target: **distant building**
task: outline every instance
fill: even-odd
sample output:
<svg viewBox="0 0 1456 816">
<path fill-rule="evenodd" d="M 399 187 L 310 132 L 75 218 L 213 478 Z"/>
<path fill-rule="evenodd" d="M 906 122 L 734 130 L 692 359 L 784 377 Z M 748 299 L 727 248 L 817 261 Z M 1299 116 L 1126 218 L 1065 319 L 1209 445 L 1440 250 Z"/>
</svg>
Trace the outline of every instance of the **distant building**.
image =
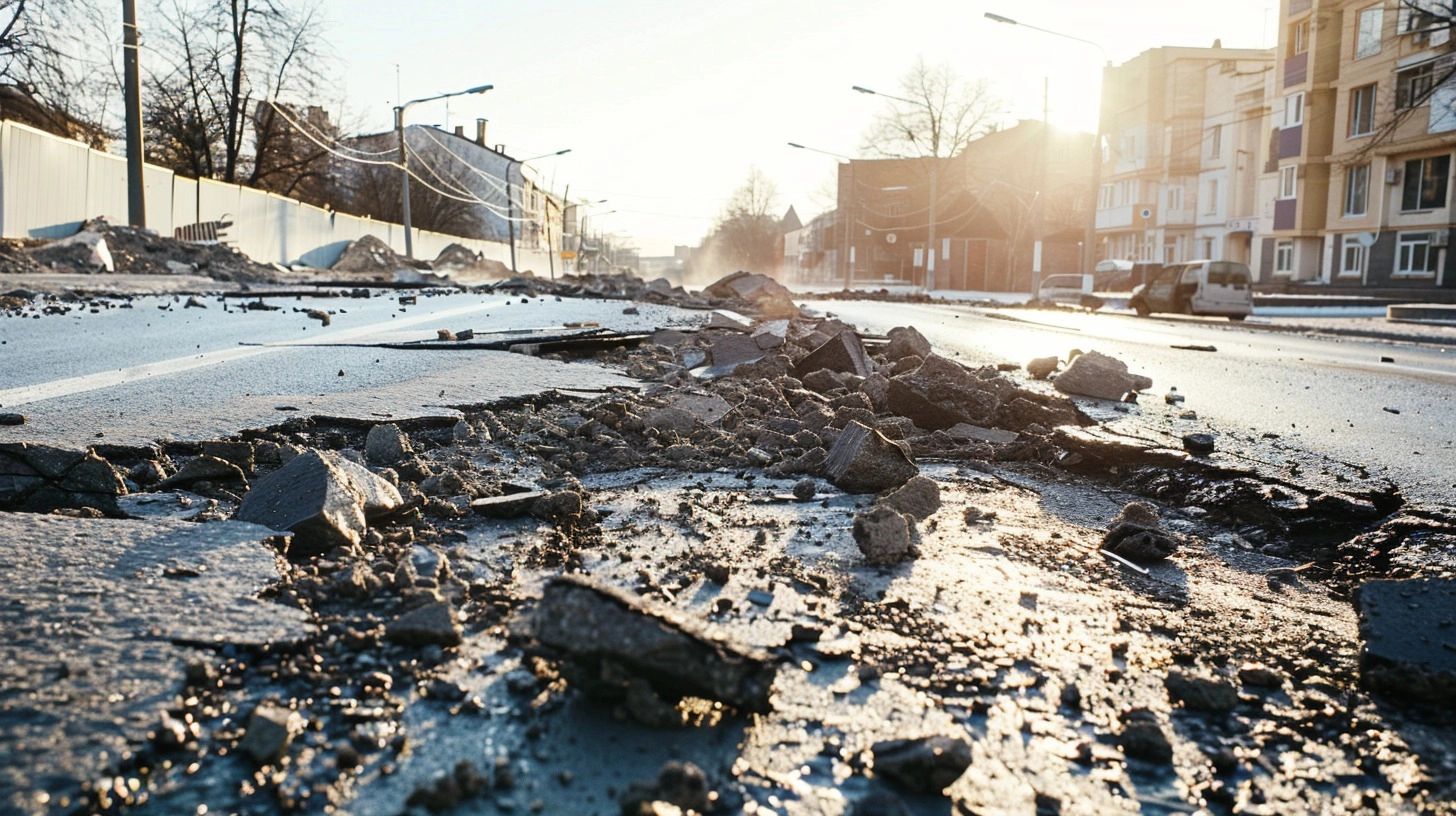
<svg viewBox="0 0 1456 816">
<path fill-rule="evenodd" d="M 1029 291 L 1037 240 L 1042 242 L 1042 275 L 1079 271 L 1087 208 L 1090 204 L 1092 136 L 1045 127 L 1040 121 L 1026 121 L 971 142 L 956 157 L 849 161 L 839 165 L 837 228 L 833 237 L 835 280 L 851 275 L 857 283 L 908 283 L 924 286 L 929 259 L 930 183 L 933 172 L 937 187 L 936 207 L 935 287 L 939 289 Z M 827 255 L 830 249 L 821 243 L 819 251 Z"/>
<path fill-rule="evenodd" d="M 1252 256 L 1258 159 L 1264 112 L 1264 82 L 1274 59 L 1271 50 L 1165 47 L 1151 49 L 1104 73 L 1100 130 L 1104 143 L 1096 222 L 1097 258 L 1172 263 L 1199 258 L 1240 259 Z"/>
</svg>

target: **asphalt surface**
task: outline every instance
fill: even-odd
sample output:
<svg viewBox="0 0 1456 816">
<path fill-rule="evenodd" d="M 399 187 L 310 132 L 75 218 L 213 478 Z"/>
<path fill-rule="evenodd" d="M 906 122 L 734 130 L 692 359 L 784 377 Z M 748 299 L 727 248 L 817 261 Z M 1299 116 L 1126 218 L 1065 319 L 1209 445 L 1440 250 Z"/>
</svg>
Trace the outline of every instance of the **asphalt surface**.
<svg viewBox="0 0 1456 816">
<path fill-rule="evenodd" d="M 1456 382 L 1456 347 L 1406 344 L 1245 328 L 1221 320 L 1193 321 L 1023 309 L 991 310 L 935 305 L 835 301 L 812 304 L 870 332 L 884 332 L 898 325 L 914 325 L 936 346 L 972 364 L 1023 363 L 1035 357 L 1055 355 L 1065 359 L 1070 349 L 1097 350 L 1125 361 L 1131 370 L 1154 380 L 1153 399 L 1144 399 L 1144 411 L 1164 408 L 1162 396 L 1174 387 L 1186 400 L 1177 410 L 1192 409 L 1213 428 L 1252 434 L 1278 433 L 1284 442 L 1364 469 L 1395 482 L 1410 500 L 1449 503 L 1456 480 L 1456 404 L 1450 399 Z M 1214 346 L 1216 352 L 1175 349 L 1175 345 Z"/>
<path fill-rule="evenodd" d="M 469 405 L 551 389 L 598 390 L 631 382 L 599 367 L 530 358 L 498 351 L 433 349 L 427 351 L 380 348 L 379 344 L 434 340 L 439 329 L 476 331 L 478 340 L 498 339 L 507 329 L 555 336 L 580 330 L 562 324 L 588 322 L 627 332 L 693 322 L 690 313 L 643 304 L 638 315 L 623 315 L 623 302 L 467 294 L 419 296 L 416 304 L 402 305 L 391 291 L 371 298 L 264 298 L 277 311 L 243 310 L 240 298 L 206 298 L 206 308 L 186 308 L 182 299 L 170 296 L 135 298 L 128 308 L 73 309 L 69 314 L 0 320 L 0 409 L 26 414 L 27 425 L 0 428 L 0 439 L 77 446 L 96 443 L 141 444 L 160 438 L 196 440 L 274 424 L 296 414 L 383 420 L 452 413 L 451 406 Z M 305 311 L 324 310 L 331 314 L 327 328 Z"/>
</svg>

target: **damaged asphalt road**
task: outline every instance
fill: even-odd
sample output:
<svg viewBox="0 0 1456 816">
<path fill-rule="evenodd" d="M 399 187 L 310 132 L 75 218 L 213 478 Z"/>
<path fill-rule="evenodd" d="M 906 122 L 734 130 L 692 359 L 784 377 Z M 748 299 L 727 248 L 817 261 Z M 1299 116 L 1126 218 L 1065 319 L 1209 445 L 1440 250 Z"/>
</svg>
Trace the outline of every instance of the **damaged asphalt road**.
<svg viewBox="0 0 1456 816">
<path fill-rule="evenodd" d="M 914 328 L 873 336 L 796 308 L 770 280 L 735 275 L 705 295 L 730 314 L 674 309 L 671 288 L 632 285 L 641 302 L 557 300 L 544 282 L 509 325 L 442 319 L 368 341 L 449 343 L 437 329 L 487 331 L 590 323 L 651 336 L 639 345 L 509 352 L 359 349 L 407 367 L 442 354 L 460 358 L 437 375 L 465 395 L 445 411 L 392 394 L 385 416 L 301 410 L 149 419 L 129 444 L 114 443 L 108 416 L 37 446 L 79 392 L 20 405 L 27 424 L 0 429 L 0 527 L 17 563 L 34 547 L 55 549 L 6 578 L 4 625 L 13 676 L 0 703 L 3 802 L 14 812 L 465 813 L 781 813 L 786 814 L 1451 812 L 1456 789 L 1456 723 L 1450 718 L 1456 648 L 1456 528 L 1449 505 L 1410 498 L 1398 484 L 1308 453 L 1295 472 L 1220 435 L 1212 456 L 1170 433 L 1133 433 L 1130 420 L 1155 429 L 1183 410 L 1134 355 L 1053 361 L 1074 375 L 1044 383 L 1020 371 L 961 365 Z M 155 394 L 190 376 L 239 370 L 220 364 L 157 377 Z M 1114 387 L 1144 391 L 1136 405 L 1080 397 Z M 330 388 L 336 400 L 378 400 L 390 387 Z M 534 365 L 565 379 L 518 381 Z M 203 638 L 189 620 L 217 620 Z M 225 413 L 237 395 L 206 404 Z"/>
</svg>

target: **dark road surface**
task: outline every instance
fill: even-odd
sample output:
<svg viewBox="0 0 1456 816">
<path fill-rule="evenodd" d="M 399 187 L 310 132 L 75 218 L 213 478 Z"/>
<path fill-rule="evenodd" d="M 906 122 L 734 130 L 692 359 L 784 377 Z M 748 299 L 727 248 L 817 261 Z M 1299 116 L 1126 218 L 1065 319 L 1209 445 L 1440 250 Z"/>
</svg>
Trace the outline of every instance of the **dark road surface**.
<svg viewBox="0 0 1456 816">
<path fill-rule="evenodd" d="M 1034 310 L 985 311 L 962 307 L 868 302 L 821 302 L 813 305 L 872 332 L 884 332 L 897 325 L 915 325 L 933 344 L 959 354 L 960 359 L 979 364 L 1027 361 L 1038 356 L 1066 356 L 1071 349 L 1097 350 L 1124 360 L 1131 370 L 1153 378 L 1153 399 L 1143 399 L 1144 412 L 1164 410 L 1162 397 L 1172 386 L 1187 399 L 1177 410 L 1192 409 L 1205 421 L 1227 430 L 1280 434 L 1284 441 L 1340 461 L 1362 466 L 1397 483 L 1410 499 L 1450 502 L 1456 485 L 1456 349 L 1248 329 L 1221 321 L 1193 322 Z M 1213 345 L 1216 353 L 1174 349 L 1172 345 Z"/>
</svg>

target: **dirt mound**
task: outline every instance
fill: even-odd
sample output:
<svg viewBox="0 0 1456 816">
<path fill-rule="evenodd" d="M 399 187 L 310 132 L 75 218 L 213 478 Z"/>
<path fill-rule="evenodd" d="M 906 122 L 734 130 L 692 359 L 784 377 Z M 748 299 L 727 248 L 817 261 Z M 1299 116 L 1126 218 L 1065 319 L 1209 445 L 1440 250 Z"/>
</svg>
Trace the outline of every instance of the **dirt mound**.
<svg viewBox="0 0 1456 816">
<path fill-rule="evenodd" d="M 377 236 L 365 235 L 349 244 L 330 268 L 335 272 L 364 275 L 371 274 L 382 274 L 391 275 L 396 271 L 409 265 Z"/>
<path fill-rule="evenodd" d="M 104 219 L 94 219 L 85 223 L 77 234 L 58 241 L 47 242 L 26 250 L 30 264 L 17 264 L 17 268 L 11 268 L 10 251 L 0 251 L 0 262 L 8 272 L 55 272 L 92 275 L 98 268 L 93 247 L 97 240 L 104 241 L 115 274 L 150 275 L 196 274 L 219 280 L 249 283 L 274 282 L 281 278 L 277 268 L 251 260 L 236 249 L 222 244 L 194 244 L 128 226 L 111 225 Z"/>
</svg>

